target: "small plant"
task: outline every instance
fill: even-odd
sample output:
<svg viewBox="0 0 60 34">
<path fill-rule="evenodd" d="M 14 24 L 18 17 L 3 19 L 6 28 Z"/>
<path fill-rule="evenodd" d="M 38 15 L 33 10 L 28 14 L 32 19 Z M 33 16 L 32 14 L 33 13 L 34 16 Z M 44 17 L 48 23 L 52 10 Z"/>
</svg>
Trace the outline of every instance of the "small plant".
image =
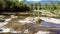
<svg viewBox="0 0 60 34">
<path fill-rule="evenodd" d="M 41 22 L 41 21 L 40 17 L 37 17 L 36 20 L 36 24 L 40 24 Z"/>
</svg>

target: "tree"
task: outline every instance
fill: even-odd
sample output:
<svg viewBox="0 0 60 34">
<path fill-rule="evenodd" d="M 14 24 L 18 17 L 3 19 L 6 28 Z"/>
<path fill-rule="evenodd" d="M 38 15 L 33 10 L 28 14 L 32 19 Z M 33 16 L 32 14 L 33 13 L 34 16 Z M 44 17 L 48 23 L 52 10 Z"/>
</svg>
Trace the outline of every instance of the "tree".
<svg viewBox="0 0 60 34">
<path fill-rule="evenodd" d="M 60 10 L 60 2 L 58 2 L 57 5 L 57 9 Z"/>
<path fill-rule="evenodd" d="M 8 11 L 9 12 L 18 12 L 27 11 L 31 9 L 23 2 L 24 1 L 20 2 L 17 0 L 0 0 L 0 8 L 1 6 L 0 10 L 3 10 L 4 12 Z M 3 3 L 3 4 L 2 5 L 2 3 Z"/>
<path fill-rule="evenodd" d="M 50 10 L 52 11 L 56 9 L 56 7 L 54 3 L 52 2 L 50 5 Z"/>
</svg>

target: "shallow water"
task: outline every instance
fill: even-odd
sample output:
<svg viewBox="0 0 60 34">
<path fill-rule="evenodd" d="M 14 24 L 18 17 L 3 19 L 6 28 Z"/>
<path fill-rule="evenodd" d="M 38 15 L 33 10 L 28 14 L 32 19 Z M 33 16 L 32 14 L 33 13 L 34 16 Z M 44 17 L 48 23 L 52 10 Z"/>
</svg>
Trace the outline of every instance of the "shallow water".
<svg viewBox="0 0 60 34">
<path fill-rule="evenodd" d="M 42 20 L 41 23 L 41 25 L 49 26 L 53 27 L 60 28 L 60 24 L 56 24 L 51 22 L 47 22 Z"/>
<path fill-rule="evenodd" d="M 41 25 L 48 26 L 59 28 L 60 28 L 60 24 L 50 23 L 52 22 L 47 22 L 42 20 L 41 23 Z M 60 30 L 50 30 L 48 31 L 55 32 L 55 34 L 60 34 Z"/>
</svg>

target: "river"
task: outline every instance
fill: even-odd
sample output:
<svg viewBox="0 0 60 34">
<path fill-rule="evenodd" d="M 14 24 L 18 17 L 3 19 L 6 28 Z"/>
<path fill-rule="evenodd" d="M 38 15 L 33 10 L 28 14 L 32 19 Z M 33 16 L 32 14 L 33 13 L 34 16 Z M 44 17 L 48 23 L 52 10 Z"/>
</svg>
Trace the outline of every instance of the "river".
<svg viewBox="0 0 60 34">
<path fill-rule="evenodd" d="M 55 28 L 60 28 L 60 19 L 57 19 L 53 18 L 53 19 L 48 21 L 47 19 L 43 19 L 42 17 L 41 25 L 48 26 L 55 27 L 53 28 L 57 27 Z M 50 30 L 51 32 L 55 32 L 55 34 L 60 34 L 60 30 Z M 56 20 L 53 20 L 54 19 Z M 55 24 L 55 22 L 56 22 L 56 23 Z"/>
</svg>

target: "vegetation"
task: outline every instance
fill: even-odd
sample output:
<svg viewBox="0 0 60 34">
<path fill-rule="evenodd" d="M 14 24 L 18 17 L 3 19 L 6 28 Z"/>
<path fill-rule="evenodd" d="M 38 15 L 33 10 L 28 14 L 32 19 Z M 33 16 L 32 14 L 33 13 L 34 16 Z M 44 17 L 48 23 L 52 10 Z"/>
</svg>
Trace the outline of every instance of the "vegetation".
<svg viewBox="0 0 60 34">
<path fill-rule="evenodd" d="M 59 4 L 60 2 L 57 3 L 57 6 L 56 4 L 52 2 L 53 3 L 47 4 L 49 3 L 42 4 L 40 3 L 30 4 L 31 8 L 36 9 L 40 8 L 38 9 L 40 10 L 44 9 L 42 10 L 48 10 L 52 11 L 57 9 L 57 7 L 59 11 Z M 33 7 L 34 4 L 35 7 Z"/>
<path fill-rule="evenodd" d="M 35 21 L 36 21 L 36 24 L 40 24 L 41 22 L 41 21 L 40 17 L 37 17 Z"/>
<path fill-rule="evenodd" d="M 38 6 L 40 10 L 43 9 L 43 10 L 50 10 L 50 11 L 56 10 L 56 9 L 59 10 L 60 9 L 60 2 L 59 2 L 56 4 L 52 2 L 52 3 L 48 4 L 49 3 L 41 4 L 41 3 L 35 3 L 33 7 L 33 4 L 28 4 L 28 5 L 24 3 L 24 1 L 19 2 L 19 0 L 0 0 L 0 11 L 26 11 L 26 10 L 30 10 L 30 7 L 31 9 L 38 9 Z M 35 6 L 35 7 L 34 6 Z M 33 8 L 34 7 L 34 8 Z"/>
<path fill-rule="evenodd" d="M 40 3 L 28 4 L 25 3 L 25 0 L 24 0 L 20 2 L 18 1 L 20 0 L 0 0 L 0 11 L 3 12 L 25 12 L 31 10 L 35 10 L 33 9 L 38 10 L 36 9 L 41 10 L 46 10 L 52 12 L 50 13 L 58 14 L 54 12 L 59 12 L 60 8 L 60 2 L 56 3 L 50 2 L 52 3 L 47 4 L 49 3 L 42 4 Z"/>
<path fill-rule="evenodd" d="M 55 10 L 59 10 L 60 8 L 60 2 L 56 3 L 51 2 L 49 5 L 48 3 L 42 4 L 40 3 L 30 4 L 31 8 L 35 9 L 38 9 L 39 7 L 39 10 L 43 10 L 41 9 L 46 10 L 50 10 L 51 12 Z M 35 7 L 33 8 L 33 4 Z"/>
<path fill-rule="evenodd" d="M 16 12 L 19 11 L 17 12 L 29 11 L 30 9 L 23 1 L 19 2 L 18 0 L 0 0 L 0 11 L 3 12 L 1 11 L 7 12 L 5 11 L 10 12 L 8 11 L 12 12 Z"/>
</svg>

